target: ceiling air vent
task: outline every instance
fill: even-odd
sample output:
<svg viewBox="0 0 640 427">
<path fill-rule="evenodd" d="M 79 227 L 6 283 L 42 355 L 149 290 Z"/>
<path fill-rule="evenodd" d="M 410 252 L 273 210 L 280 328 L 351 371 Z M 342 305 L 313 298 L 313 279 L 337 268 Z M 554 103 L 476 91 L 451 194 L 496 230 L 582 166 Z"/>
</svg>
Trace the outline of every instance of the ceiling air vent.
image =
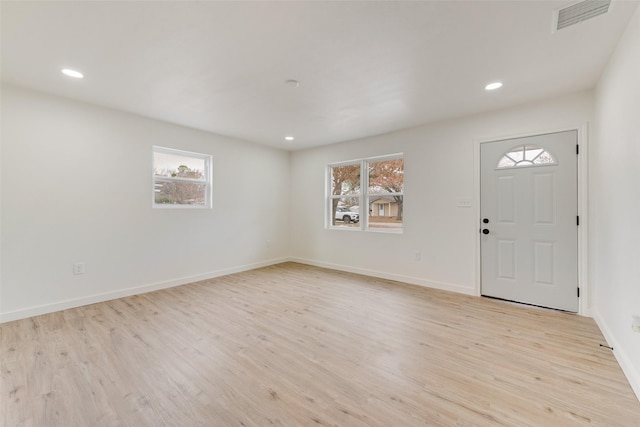
<svg viewBox="0 0 640 427">
<path fill-rule="evenodd" d="M 553 18 L 553 32 L 595 17 L 608 12 L 611 0 L 586 0 L 561 9 L 554 11 Z"/>
</svg>

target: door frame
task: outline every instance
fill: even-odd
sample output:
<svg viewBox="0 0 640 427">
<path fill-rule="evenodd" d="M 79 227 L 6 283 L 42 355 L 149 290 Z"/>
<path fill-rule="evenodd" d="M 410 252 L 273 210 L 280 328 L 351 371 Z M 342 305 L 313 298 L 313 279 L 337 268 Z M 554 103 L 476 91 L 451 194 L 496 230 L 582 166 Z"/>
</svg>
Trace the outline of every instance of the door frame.
<svg viewBox="0 0 640 427">
<path fill-rule="evenodd" d="M 577 253 L 578 261 L 578 285 L 580 289 L 580 297 L 578 303 L 578 315 L 593 317 L 588 276 L 588 189 L 588 139 L 589 123 L 584 121 L 581 125 L 524 132 L 520 133 L 494 136 L 474 139 L 474 216 L 477 228 L 475 242 L 476 251 L 475 292 L 476 296 L 481 296 L 481 272 L 480 205 L 481 183 L 480 177 L 481 169 L 480 148 L 481 144 L 511 139 L 535 136 L 539 135 L 569 131 L 577 131 L 577 139 L 579 147 L 579 154 L 577 158 L 577 179 L 578 213 L 580 220 L 578 231 Z"/>
</svg>

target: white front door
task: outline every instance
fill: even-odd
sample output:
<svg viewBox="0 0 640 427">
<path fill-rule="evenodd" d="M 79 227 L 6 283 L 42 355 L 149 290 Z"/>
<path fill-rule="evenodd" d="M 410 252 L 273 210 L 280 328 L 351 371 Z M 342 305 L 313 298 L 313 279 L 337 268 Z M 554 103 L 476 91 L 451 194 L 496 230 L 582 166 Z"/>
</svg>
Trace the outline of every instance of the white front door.
<svg viewBox="0 0 640 427">
<path fill-rule="evenodd" d="M 577 130 L 557 133 L 484 143 L 480 147 L 481 171 L 481 288 L 482 295 L 574 312 L 578 311 L 577 214 Z"/>
</svg>

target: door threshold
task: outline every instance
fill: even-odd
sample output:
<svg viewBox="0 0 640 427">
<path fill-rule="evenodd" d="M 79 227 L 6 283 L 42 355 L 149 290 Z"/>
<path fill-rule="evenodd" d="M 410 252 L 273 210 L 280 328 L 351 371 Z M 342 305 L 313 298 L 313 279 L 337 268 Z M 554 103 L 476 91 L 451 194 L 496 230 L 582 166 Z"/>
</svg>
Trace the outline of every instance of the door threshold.
<svg viewBox="0 0 640 427">
<path fill-rule="evenodd" d="M 485 295 L 481 295 L 481 297 L 486 298 L 497 300 L 516 305 L 522 305 L 541 309 L 546 310 L 550 310 L 557 311 L 570 314 L 578 314 L 577 312 L 550 307 L 543 306 L 530 303 L 523 302 L 510 300 L 502 298 Z"/>
</svg>

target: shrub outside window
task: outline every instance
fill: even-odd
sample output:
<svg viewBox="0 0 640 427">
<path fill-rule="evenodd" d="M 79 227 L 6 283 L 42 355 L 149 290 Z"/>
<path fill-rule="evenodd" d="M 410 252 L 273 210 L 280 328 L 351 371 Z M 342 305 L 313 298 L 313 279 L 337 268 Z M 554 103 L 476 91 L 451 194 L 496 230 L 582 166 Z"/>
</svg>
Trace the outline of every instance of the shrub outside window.
<svg viewBox="0 0 640 427">
<path fill-rule="evenodd" d="M 329 228 L 375 231 L 402 232 L 403 222 L 404 162 L 402 153 L 388 156 L 362 159 L 328 165 L 328 172 L 327 223 Z"/>
<path fill-rule="evenodd" d="M 210 155 L 190 152 L 163 147 L 153 146 L 153 208 L 211 208 L 212 177 L 212 170 L 211 166 L 212 160 Z"/>
</svg>

